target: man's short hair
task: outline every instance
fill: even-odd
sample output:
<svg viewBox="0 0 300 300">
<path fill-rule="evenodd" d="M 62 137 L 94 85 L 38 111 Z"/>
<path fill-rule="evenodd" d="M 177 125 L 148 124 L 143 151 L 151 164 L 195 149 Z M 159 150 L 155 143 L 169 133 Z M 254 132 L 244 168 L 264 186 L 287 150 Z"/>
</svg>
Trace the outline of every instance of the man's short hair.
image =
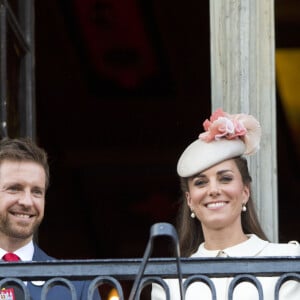
<svg viewBox="0 0 300 300">
<path fill-rule="evenodd" d="M 5 137 L 0 142 L 0 164 L 5 160 L 16 161 L 20 162 L 23 161 L 34 162 L 41 165 L 44 169 L 46 177 L 46 189 L 49 184 L 49 176 L 50 178 L 48 160 L 47 154 L 44 149 L 40 148 L 31 138 L 17 138 L 13 139 Z"/>
</svg>

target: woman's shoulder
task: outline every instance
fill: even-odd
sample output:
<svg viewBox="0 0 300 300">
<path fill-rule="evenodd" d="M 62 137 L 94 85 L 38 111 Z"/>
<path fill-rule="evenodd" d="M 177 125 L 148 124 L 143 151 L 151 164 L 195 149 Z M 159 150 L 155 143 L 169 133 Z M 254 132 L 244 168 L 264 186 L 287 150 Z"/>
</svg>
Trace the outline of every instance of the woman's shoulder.
<svg viewBox="0 0 300 300">
<path fill-rule="evenodd" d="M 287 243 L 268 243 L 267 245 L 260 254 L 261 255 L 280 256 L 300 256 L 300 245 L 298 241 L 291 241 Z"/>
</svg>

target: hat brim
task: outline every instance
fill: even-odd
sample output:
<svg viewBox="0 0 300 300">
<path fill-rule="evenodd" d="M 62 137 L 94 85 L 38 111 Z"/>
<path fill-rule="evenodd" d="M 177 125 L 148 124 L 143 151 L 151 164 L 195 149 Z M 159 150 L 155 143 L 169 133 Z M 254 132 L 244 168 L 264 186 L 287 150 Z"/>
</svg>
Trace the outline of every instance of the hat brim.
<svg viewBox="0 0 300 300">
<path fill-rule="evenodd" d="M 200 139 L 197 139 L 186 148 L 179 159 L 177 166 L 177 172 L 179 176 L 184 177 L 189 177 L 197 174 L 225 160 L 240 156 L 245 152 L 245 144 L 239 139 L 229 140 L 225 139 L 215 140 L 210 142 L 206 142 Z"/>
</svg>

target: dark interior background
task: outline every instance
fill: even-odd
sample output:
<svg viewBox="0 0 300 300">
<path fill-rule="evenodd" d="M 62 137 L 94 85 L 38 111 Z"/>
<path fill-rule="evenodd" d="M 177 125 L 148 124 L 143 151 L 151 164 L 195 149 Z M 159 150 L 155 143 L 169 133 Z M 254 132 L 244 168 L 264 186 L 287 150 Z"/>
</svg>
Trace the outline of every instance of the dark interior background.
<svg viewBox="0 0 300 300">
<path fill-rule="evenodd" d="M 58 258 L 94 258 L 139 257 L 143 255 L 148 238 L 150 226 L 157 222 L 175 222 L 179 192 L 176 170 L 177 157 L 187 145 L 197 137 L 202 128 L 202 121 L 210 115 L 209 1 L 147 0 L 136 1 L 100 0 L 70 1 L 45 0 L 36 2 L 36 87 L 38 143 L 49 152 L 51 172 L 51 183 L 47 196 L 45 218 L 39 232 L 39 243 L 49 254 Z M 299 158 L 291 139 L 284 130 L 288 125 L 279 96 L 277 100 L 278 120 L 282 126 L 278 127 L 279 203 L 280 241 L 300 239 L 299 224 Z M 290 5 L 297 5 L 297 1 L 278 0 L 276 14 L 276 47 L 300 47 L 300 17 L 292 22 L 288 13 Z"/>
</svg>

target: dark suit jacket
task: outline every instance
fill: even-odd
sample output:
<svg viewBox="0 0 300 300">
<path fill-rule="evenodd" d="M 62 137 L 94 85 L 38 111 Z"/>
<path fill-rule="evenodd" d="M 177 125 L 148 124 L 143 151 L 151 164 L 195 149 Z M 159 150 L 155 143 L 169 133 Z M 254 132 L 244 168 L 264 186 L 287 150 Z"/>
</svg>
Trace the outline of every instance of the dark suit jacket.
<svg viewBox="0 0 300 300">
<path fill-rule="evenodd" d="M 65 287 L 60 286 L 52 287 L 48 293 L 47 300 L 71 300 L 71 295 Z M 87 295 L 88 288 L 90 281 L 72 281 L 71 283 L 73 284 L 76 290 L 78 300 L 87 300 Z M 35 285 L 34 282 L 28 282 L 27 285 L 30 295 L 32 300 L 41 300 L 41 293 L 43 285 L 41 286 Z M 34 250 L 33 261 L 39 261 L 54 260 L 54 258 L 49 256 L 34 243 Z M 99 300 L 100 296 L 98 294 L 94 296 L 93 300 Z"/>
</svg>

